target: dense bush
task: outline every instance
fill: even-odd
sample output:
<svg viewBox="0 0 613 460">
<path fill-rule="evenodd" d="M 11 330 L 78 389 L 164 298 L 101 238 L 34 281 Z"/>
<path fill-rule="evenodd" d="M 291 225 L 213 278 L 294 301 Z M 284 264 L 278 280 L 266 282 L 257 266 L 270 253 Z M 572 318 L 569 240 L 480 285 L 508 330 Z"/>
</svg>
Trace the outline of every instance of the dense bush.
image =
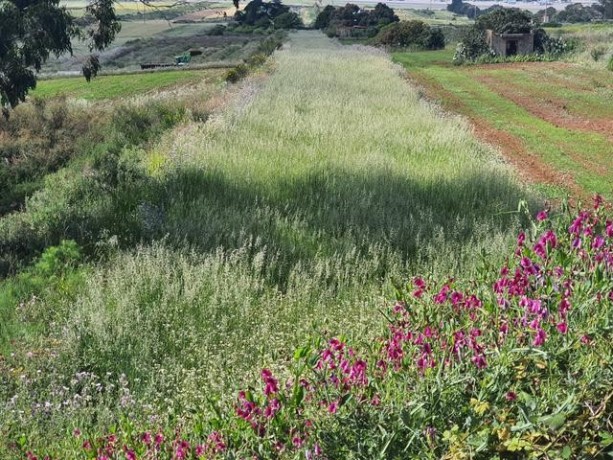
<svg viewBox="0 0 613 460">
<path fill-rule="evenodd" d="M 443 49 L 445 45 L 445 37 L 440 29 L 432 28 L 423 21 L 415 20 L 403 21 L 391 24 L 382 29 L 373 40 L 374 44 L 378 45 L 396 47 L 415 47 L 423 49 Z"/>
<path fill-rule="evenodd" d="M 399 21 L 393 10 L 383 3 L 378 3 L 373 10 L 363 9 L 356 5 L 349 3 L 342 7 L 334 8 L 329 5 L 320 12 L 315 21 L 315 27 L 323 29 L 326 34 L 331 37 L 354 38 L 366 38 L 373 37 L 384 27 L 388 25 Z"/>
<path fill-rule="evenodd" d="M 500 8 L 478 17 L 476 21 L 476 26 L 483 30 L 490 29 L 499 34 L 506 33 L 528 33 L 533 29 L 532 18 L 528 12 L 513 8 Z"/>
<path fill-rule="evenodd" d="M 52 101 L 37 99 L 15 111 L 9 119 L 0 118 L 0 215 L 16 210 L 23 206 L 26 197 L 32 194 L 42 186 L 42 180 L 45 175 L 58 169 L 82 153 L 83 147 L 87 142 L 96 142 L 100 137 L 100 133 L 108 122 L 107 115 L 103 110 L 98 115 L 86 109 L 71 106 L 63 97 Z"/>
<path fill-rule="evenodd" d="M 274 0 L 270 2 L 266 2 L 262 0 L 251 0 L 242 11 L 238 10 L 235 14 L 235 20 L 242 25 L 266 28 L 272 27 L 284 29 L 294 28 L 302 26 L 302 21 L 296 13 L 290 11 L 289 7 L 282 4 L 280 0 Z"/>
<path fill-rule="evenodd" d="M 461 42 L 458 43 L 453 59 L 454 64 L 461 64 L 465 62 L 474 62 L 481 56 L 493 55 L 485 39 L 485 32 L 482 30 L 474 27 L 467 30 Z"/>
<path fill-rule="evenodd" d="M 213 458 L 314 459 L 401 458 L 489 459 L 520 458 L 606 458 L 611 451 L 613 414 L 611 331 L 613 304 L 613 211 L 596 196 L 593 208 L 550 218 L 547 211 L 539 212 L 531 227 L 518 235 L 517 244 L 501 267 L 490 265 L 487 260 L 473 279 L 436 279 L 417 276 L 397 289 L 397 299 L 382 315 L 379 339 L 367 342 L 352 342 L 342 337 L 317 336 L 293 353 L 293 361 L 284 379 L 267 367 L 260 371 L 260 384 L 239 392 L 233 402 L 225 404 L 211 398 L 212 411 L 190 423 L 164 426 L 148 423 L 143 417 L 124 415 L 109 433 L 92 433 L 77 427 L 54 447 L 42 446 L 30 451 L 37 440 L 15 440 L 13 451 L 29 458 L 49 454 L 51 458 L 117 458 Z M 91 373 L 83 373 L 77 377 L 87 395 L 96 387 L 105 389 L 97 398 L 105 398 L 106 383 Z M 120 384 L 119 395 L 133 414 L 137 408 L 126 384 Z"/>
</svg>

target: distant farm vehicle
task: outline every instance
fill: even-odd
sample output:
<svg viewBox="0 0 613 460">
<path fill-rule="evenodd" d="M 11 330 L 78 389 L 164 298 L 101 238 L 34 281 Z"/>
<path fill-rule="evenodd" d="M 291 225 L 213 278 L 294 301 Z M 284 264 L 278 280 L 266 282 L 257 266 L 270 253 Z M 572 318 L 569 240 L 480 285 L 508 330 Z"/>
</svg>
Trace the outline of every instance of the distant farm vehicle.
<svg viewBox="0 0 613 460">
<path fill-rule="evenodd" d="M 141 70 L 151 69 L 155 68 L 174 67 L 180 67 L 188 65 L 191 61 L 191 58 L 202 54 L 202 51 L 198 49 L 192 49 L 180 55 L 174 57 L 175 63 L 154 63 L 140 64 Z"/>
</svg>

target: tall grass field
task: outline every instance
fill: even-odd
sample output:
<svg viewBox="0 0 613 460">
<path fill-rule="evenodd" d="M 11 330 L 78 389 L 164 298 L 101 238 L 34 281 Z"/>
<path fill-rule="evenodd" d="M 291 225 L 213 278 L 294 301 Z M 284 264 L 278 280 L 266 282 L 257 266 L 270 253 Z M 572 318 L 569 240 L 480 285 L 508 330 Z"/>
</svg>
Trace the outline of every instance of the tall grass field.
<svg viewBox="0 0 613 460">
<path fill-rule="evenodd" d="M 143 137 L 116 121 L 108 133 L 112 156 L 96 156 L 49 176 L 44 187 L 29 198 L 23 211 L 0 217 L 0 244 L 21 255 L 26 237 L 37 243 L 27 267 L 7 258 L 17 272 L 0 283 L 0 351 L 0 458 L 301 458 L 486 458 L 493 456 L 496 432 L 478 433 L 467 417 L 484 421 L 494 400 L 509 391 L 530 396 L 532 381 L 503 391 L 499 382 L 510 378 L 511 361 L 496 361 L 496 347 L 487 348 L 487 359 L 498 372 L 482 378 L 480 357 L 448 374 L 433 365 L 406 382 L 390 360 L 388 380 L 373 356 L 392 342 L 384 333 L 402 311 L 389 309 L 396 298 L 408 303 L 414 280 L 429 300 L 439 289 L 472 291 L 485 302 L 500 266 L 513 266 L 518 233 L 542 203 L 493 149 L 475 140 L 469 124 L 425 101 L 387 54 L 367 47 L 340 45 L 317 32 L 296 32 L 264 68 L 235 86 L 211 80 L 201 94 L 189 93 L 190 109 L 170 112 L 155 100 L 156 117 L 169 122 L 155 136 Z M 445 361 L 443 325 L 481 328 L 499 313 L 493 302 L 474 316 L 458 319 L 424 308 L 417 325 L 440 330 L 440 363 Z M 527 349 L 520 337 L 501 355 L 508 360 L 518 352 L 529 376 L 537 375 L 542 355 Z M 334 368 L 326 356 L 352 367 L 351 386 L 332 386 Z M 497 458 L 530 452 L 522 433 L 501 436 L 501 442 L 517 442 Z M 147 100 L 136 100 L 119 111 L 125 121 L 141 119 Z M 551 368 L 548 400 L 553 400 L 562 378 Z M 592 286 L 604 292 L 609 288 L 607 266 Z M 555 408 L 542 404 L 540 415 L 550 415 Z M 593 232 L 600 232 L 607 218 L 599 218 Z M 534 236 L 548 221 L 541 215 Z M 550 330 L 539 315 L 538 330 Z M 371 385 L 364 391 L 366 366 Z M 560 442 L 544 432 L 557 450 Z M 596 254 L 604 251 L 603 246 L 590 246 Z M 471 450 L 461 447 L 470 436 Z M 337 412 L 348 417 L 330 421 Z M 529 446 L 546 444 L 539 437 Z M 509 409 L 507 418 L 520 417 Z"/>
</svg>

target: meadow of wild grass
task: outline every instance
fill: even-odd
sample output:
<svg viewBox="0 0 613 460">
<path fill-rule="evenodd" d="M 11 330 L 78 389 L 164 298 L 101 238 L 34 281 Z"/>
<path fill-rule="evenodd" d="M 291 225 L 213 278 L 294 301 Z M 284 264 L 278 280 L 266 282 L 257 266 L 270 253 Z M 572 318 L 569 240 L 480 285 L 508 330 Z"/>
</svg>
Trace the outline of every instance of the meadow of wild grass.
<svg viewBox="0 0 613 460">
<path fill-rule="evenodd" d="M 419 97 L 384 53 L 361 47 L 341 47 L 318 33 L 295 34 L 286 50 L 277 53 L 269 69 L 223 92 L 216 84 L 174 99 L 147 96 L 119 108 L 102 143 L 87 158 L 49 176 L 21 211 L 0 218 L 0 237 L 5 273 L 20 272 L 0 284 L 0 312 L 3 320 L 0 388 L 3 448 L 7 455 L 45 447 L 56 456 L 80 437 L 65 436 L 74 429 L 93 437 L 124 430 L 126 421 L 151 424 L 162 429 L 198 423 L 232 403 L 235 389 L 251 383 L 263 365 L 280 375 L 290 375 L 287 350 L 318 334 L 343 336 L 364 344 L 376 337 L 385 302 L 410 274 L 454 276 L 503 261 L 521 222 L 517 204 L 527 200 L 534 209 L 537 202 L 493 151 L 474 140 L 466 122 L 443 114 Z M 151 132 L 141 128 L 158 119 L 164 122 Z"/>
<path fill-rule="evenodd" d="M 606 67 L 607 56 L 601 56 L 598 62 L 590 57 L 588 62 L 584 59 L 587 52 L 582 51 L 568 57 L 569 62 L 533 63 L 507 63 L 503 65 L 453 66 L 450 60 L 450 49 L 433 52 L 398 52 L 393 54 L 394 60 L 406 67 L 410 77 L 425 88 L 429 95 L 448 109 L 464 114 L 475 124 L 483 137 L 500 146 L 502 150 L 526 176 L 548 184 L 546 190 L 548 194 L 559 197 L 569 193 L 576 195 L 598 193 L 611 197 L 613 192 L 611 187 L 613 166 L 610 153 L 613 148 L 612 128 L 613 113 L 610 102 L 613 92 L 611 73 Z M 602 28 L 603 33 L 610 33 L 610 29 Z"/>
</svg>

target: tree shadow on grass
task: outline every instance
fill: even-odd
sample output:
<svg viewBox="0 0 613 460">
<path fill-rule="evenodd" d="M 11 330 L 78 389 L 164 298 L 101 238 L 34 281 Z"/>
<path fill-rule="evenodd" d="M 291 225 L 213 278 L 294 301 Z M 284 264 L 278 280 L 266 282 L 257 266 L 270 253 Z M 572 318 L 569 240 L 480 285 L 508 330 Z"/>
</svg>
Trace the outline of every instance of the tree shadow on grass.
<svg viewBox="0 0 613 460">
<path fill-rule="evenodd" d="M 341 257 L 347 253 L 365 256 L 374 249 L 393 253 L 405 263 L 424 257 L 425 249 L 441 244 L 442 256 L 454 257 L 453 250 L 460 252 L 463 246 L 487 234 L 507 232 L 517 224 L 519 215 L 511 213 L 526 196 L 521 188 L 507 177 L 494 175 L 485 176 L 475 175 L 433 182 L 425 182 L 382 172 L 370 171 L 364 175 L 351 174 L 338 170 L 315 171 L 300 179 L 289 181 L 280 180 L 272 185 L 245 185 L 216 171 L 184 170 L 171 175 L 161 186 L 163 199 L 158 203 L 165 216 L 158 236 L 164 235 L 174 245 L 186 243 L 201 253 L 221 247 L 231 250 L 244 247 L 248 241 L 258 240 L 253 251 L 266 247 L 268 252 L 276 254 L 279 269 L 277 282 L 283 284 L 285 277 L 282 272 L 297 264 L 308 265 L 317 257 Z"/>
<path fill-rule="evenodd" d="M 66 202 L 31 221 L 16 222 L 8 233 L 0 237 L 0 265 L 4 265 L 4 274 L 10 273 L 11 268 L 33 258 L 46 247 L 67 239 L 74 239 L 93 257 L 100 257 L 101 240 L 112 240 L 125 250 L 141 243 L 161 239 L 176 247 L 189 247 L 203 254 L 221 247 L 228 250 L 250 247 L 254 254 L 264 249 L 275 257 L 275 281 L 282 285 L 290 268 L 299 263 L 308 265 L 318 257 L 367 256 L 372 250 L 388 253 L 406 263 L 424 257 L 424 247 L 435 253 L 438 244 L 443 257 L 454 257 L 454 251 L 488 233 L 504 233 L 517 222 L 517 216 L 510 213 L 525 196 L 521 188 L 507 177 L 500 175 L 476 175 L 426 182 L 380 171 L 367 171 L 362 175 L 339 170 L 316 170 L 301 178 L 248 184 L 215 170 L 180 169 L 157 181 L 145 176 L 125 179 L 115 188 L 106 190 L 94 187 L 86 180 L 72 190 Z M 386 275 L 384 265 L 378 275 Z"/>
</svg>

